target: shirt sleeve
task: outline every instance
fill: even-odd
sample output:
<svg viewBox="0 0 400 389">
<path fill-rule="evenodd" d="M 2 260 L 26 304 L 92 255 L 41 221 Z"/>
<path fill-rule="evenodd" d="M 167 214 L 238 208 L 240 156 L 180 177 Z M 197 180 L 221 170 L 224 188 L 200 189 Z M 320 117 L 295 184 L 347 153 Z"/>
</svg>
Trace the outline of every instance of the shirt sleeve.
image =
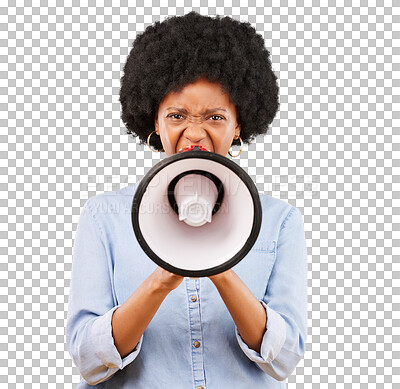
<svg viewBox="0 0 400 389">
<path fill-rule="evenodd" d="M 75 237 L 66 329 L 66 335 L 67 347 L 72 359 L 84 380 L 92 385 L 108 380 L 111 376 L 131 362 L 136 358 L 141 348 L 143 336 L 134 350 L 122 359 L 114 343 L 111 322 L 113 313 L 118 307 L 114 297 L 111 272 L 112 268 L 110 257 L 107 253 L 103 231 L 94 214 L 90 198 L 85 204 L 81 212 Z"/>
<path fill-rule="evenodd" d="M 248 358 L 253 361 L 264 371 L 278 381 L 282 381 L 289 377 L 304 355 L 307 336 L 307 250 L 302 215 L 298 208 L 292 207 L 281 227 L 277 245 L 276 257 L 264 298 L 261 302 L 266 310 L 267 318 L 266 330 L 263 337 L 259 353 L 249 348 L 243 340 L 236 327 L 236 337 L 241 348 Z"/>
</svg>

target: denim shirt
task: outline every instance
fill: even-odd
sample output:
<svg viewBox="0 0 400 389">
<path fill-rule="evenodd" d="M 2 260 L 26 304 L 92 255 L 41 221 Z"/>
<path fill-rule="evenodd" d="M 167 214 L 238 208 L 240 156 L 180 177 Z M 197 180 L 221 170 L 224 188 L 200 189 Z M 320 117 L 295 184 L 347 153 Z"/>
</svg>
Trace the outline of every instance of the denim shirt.
<svg viewBox="0 0 400 389">
<path fill-rule="evenodd" d="M 82 209 L 75 237 L 66 329 L 67 348 L 82 377 L 77 388 L 90 388 L 93 384 L 100 388 L 126 388 L 147 389 L 171 387 L 175 389 L 262 388 L 286 388 L 285 380 L 293 371 L 304 355 L 307 335 L 307 252 L 302 215 L 299 209 L 283 201 L 261 193 L 262 223 L 258 238 L 248 255 L 232 268 L 266 309 L 267 323 L 259 354 L 247 346 L 240 336 L 234 322 L 213 283 L 207 277 L 196 279 L 185 277 L 182 283 L 166 297 L 145 331 L 135 349 L 122 359 L 114 344 L 111 323 L 113 312 L 124 303 L 157 266 L 145 254 L 136 240 L 131 223 L 131 206 L 137 184 L 117 191 L 100 194 L 89 199 Z"/>
</svg>

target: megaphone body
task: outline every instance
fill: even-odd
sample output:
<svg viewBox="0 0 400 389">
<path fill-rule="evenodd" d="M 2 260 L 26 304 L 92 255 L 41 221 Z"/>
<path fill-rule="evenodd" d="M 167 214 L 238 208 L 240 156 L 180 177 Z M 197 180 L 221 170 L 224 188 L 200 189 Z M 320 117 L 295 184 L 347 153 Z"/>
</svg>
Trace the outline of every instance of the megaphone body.
<svg viewBox="0 0 400 389">
<path fill-rule="evenodd" d="M 202 277 L 214 275 L 227 270 L 243 259 L 255 243 L 261 227 L 262 211 L 260 199 L 256 186 L 246 172 L 234 162 L 223 156 L 206 150 L 198 146 L 193 146 L 168 157 L 153 166 L 140 182 L 134 195 L 131 212 L 133 229 L 138 242 L 144 251 L 156 264 L 173 273 L 190 277 Z"/>
</svg>

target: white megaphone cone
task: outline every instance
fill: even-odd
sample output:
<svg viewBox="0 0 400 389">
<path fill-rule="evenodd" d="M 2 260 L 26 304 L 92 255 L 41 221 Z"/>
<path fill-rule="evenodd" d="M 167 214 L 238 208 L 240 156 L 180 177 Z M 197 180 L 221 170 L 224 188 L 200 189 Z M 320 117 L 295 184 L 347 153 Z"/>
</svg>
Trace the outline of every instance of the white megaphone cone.
<svg viewBox="0 0 400 389">
<path fill-rule="evenodd" d="M 199 146 L 191 146 L 164 159 L 151 168 L 137 186 L 132 203 L 132 226 L 138 242 L 148 257 L 158 265 L 173 273 L 194 278 L 210 276 L 227 270 L 243 259 L 253 246 L 260 232 L 262 216 L 261 202 L 256 186 L 246 172 L 237 164 L 224 156 L 211 152 Z"/>
</svg>

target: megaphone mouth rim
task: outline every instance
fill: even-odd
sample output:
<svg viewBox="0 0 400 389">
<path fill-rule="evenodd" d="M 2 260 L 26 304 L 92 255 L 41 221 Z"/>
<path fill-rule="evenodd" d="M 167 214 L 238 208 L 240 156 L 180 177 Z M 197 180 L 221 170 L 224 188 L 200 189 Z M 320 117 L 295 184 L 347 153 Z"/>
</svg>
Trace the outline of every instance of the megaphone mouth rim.
<svg viewBox="0 0 400 389">
<path fill-rule="evenodd" d="M 233 267 L 243 259 L 251 249 L 256 241 L 261 230 L 262 210 L 261 203 L 257 188 L 250 177 L 239 165 L 222 155 L 210 151 L 190 150 L 169 156 L 162 160 L 152 167 L 139 183 L 136 190 L 132 203 L 131 214 L 131 219 L 134 232 L 138 242 L 149 258 L 158 265 L 172 273 L 187 277 L 206 277 L 218 274 Z M 191 158 L 206 159 L 220 163 L 238 176 L 240 180 L 244 183 L 249 192 L 254 204 L 253 225 L 250 233 L 246 241 L 240 250 L 229 260 L 217 266 L 200 270 L 194 270 L 178 268 L 162 260 L 150 247 L 147 243 L 140 229 L 139 222 L 139 206 L 149 184 L 155 175 L 172 163 L 185 159 L 193 159 Z"/>
</svg>

